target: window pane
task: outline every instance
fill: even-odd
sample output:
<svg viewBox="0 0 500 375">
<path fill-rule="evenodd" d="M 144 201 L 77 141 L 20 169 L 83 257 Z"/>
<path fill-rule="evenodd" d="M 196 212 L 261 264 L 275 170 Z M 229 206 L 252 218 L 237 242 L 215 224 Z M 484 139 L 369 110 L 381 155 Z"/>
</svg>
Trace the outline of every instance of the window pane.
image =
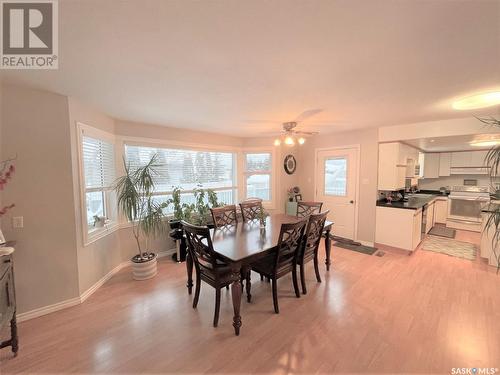
<svg viewBox="0 0 500 375">
<path fill-rule="evenodd" d="M 271 153 L 253 153 L 251 154 L 246 154 L 246 172 L 265 171 L 271 171 Z"/>
<path fill-rule="evenodd" d="M 89 230 L 94 228 L 94 216 L 103 217 L 105 216 L 104 203 L 104 194 L 100 190 L 96 192 L 87 192 L 86 195 L 87 222 Z"/>
<path fill-rule="evenodd" d="M 262 200 L 269 201 L 270 199 L 270 182 L 271 178 L 270 174 L 261 174 L 257 175 L 251 175 L 247 177 L 247 187 L 246 192 L 247 194 L 247 198 L 261 198 Z"/>
<path fill-rule="evenodd" d="M 335 159 L 329 159 L 325 160 L 324 173 L 325 171 L 325 184 L 324 189 L 325 191 L 325 195 L 340 196 L 347 196 L 347 158 L 337 158 Z"/>
<path fill-rule="evenodd" d="M 171 191 L 174 186 L 179 186 L 185 190 L 193 190 L 198 184 L 202 184 L 204 188 L 209 188 L 230 187 L 234 185 L 234 176 L 235 172 L 233 166 L 235 157 L 233 153 L 215 152 L 160 148 L 126 145 L 125 152 L 127 161 L 133 170 L 146 164 L 154 154 L 158 154 L 158 175 L 156 179 L 156 191 Z"/>
<path fill-rule="evenodd" d="M 234 204 L 237 193 L 236 189 L 230 189 L 226 190 L 216 191 L 217 198 L 219 203 L 230 204 Z M 181 204 L 196 204 L 195 198 L 193 193 L 181 193 Z M 154 202 L 160 204 L 165 203 L 172 198 L 172 195 L 158 195 L 153 198 Z M 162 211 L 166 214 L 169 214 L 173 213 L 174 205 L 170 205 Z M 205 202 L 208 203 L 208 197 L 205 197 Z"/>
</svg>

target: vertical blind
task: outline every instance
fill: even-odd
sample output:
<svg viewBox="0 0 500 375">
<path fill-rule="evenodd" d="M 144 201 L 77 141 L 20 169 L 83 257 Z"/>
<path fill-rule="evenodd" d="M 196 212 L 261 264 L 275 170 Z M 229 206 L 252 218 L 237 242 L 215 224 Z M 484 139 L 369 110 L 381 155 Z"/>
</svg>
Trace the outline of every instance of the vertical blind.
<svg viewBox="0 0 500 375">
<path fill-rule="evenodd" d="M 149 147 L 130 145 L 126 145 L 125 150 L 126 162 L 132 170 L 136 169 L 148 163 L 152 156 L 157 154 L 157 175 L 155 179 L 156 187 L 157 192 L 167 192 L 171 191 L 173 187 L 178 186 L 185 190 L 193 190 L 198 184 L 202 184 L 204 188 L 231 188 L 235 186 L 234 178 L 235 176 L 235 157 L 233 153 L 225 152 L 216 152 Z"/>
<path fill-rule="evenodd" d="M 83 150 L 83 159 L 85 183 L 85 189 L 92 189 L 101 190 L 110 188 L 115 180 L 115 164 L 114 145 L 106 141 L 86 136 L 83 136 L 82 146 Z"/>
</svg>

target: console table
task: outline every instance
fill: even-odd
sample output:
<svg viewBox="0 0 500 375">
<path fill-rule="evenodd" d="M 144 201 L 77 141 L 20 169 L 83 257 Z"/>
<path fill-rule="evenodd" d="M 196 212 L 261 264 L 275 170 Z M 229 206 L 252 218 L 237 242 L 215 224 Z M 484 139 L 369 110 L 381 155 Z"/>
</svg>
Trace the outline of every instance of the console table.
<svg viewBox="0 0 500 375">
<path fill-rule="evenodd" d="M 13 261 L 12 254 L 8 255 L 0 256 L 0 332 L 3 332 L 5 327 L 10 326 L 10 339 L 4 341 L 0 341 L 0 349 L 10 346 L 13 353 L 17 356 L 18 348 L 17 323 L 16 320 L 16 303 L 14 283 Z M 12 246 L 12 243 L 7 243 L 7 246 Z"/>
</svg>

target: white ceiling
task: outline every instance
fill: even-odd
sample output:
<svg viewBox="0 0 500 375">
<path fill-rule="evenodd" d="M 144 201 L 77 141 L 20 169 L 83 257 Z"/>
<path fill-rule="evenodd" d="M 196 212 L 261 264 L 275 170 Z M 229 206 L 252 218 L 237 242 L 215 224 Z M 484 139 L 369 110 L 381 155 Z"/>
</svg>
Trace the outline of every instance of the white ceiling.
<svg viewBox="0 0 500 375">
<path fill-rule="evenodd" d="M 287 0 L 139 1 L 68 0 L 59 2 L 60 58 L 58 71 L 2 71 L 4 81 L 28 85 L 76 97 L 117 118 L 245 136 L 256 136 L 280 129 L 280 122 L 292 120 L 305 110 L 318 109 L 324 110 L 302 125 L 303 130 L 329 132 L 355 128 L 380 126 L 491 113 L 493 109 L 470 112 L 454 112 L 449 105 L 453 98 L 481 90 L 500 89 L 500 1 L 419 1 Z"/>
<path fill-rule="evenodd" d="M 470 146 L 472 142 L 496 140 L 500 140 L 500 133 L 499 132 L 492 134 L 470 135 L 426 138 L 411 140 L 406 140 L 403 142 L 427 152 L 442 152 L 455 151 L 478 150 L 486 150 L 492 148 L 485 146 L 481 147 L 475 146 Z"/>
</svg>

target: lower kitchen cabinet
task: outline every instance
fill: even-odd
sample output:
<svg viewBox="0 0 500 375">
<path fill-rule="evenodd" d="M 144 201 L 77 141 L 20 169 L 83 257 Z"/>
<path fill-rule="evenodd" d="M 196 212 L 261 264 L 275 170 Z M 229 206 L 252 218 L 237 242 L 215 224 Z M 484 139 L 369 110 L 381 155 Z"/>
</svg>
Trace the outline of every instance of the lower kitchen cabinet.
<svg viewBox="0 0 500 375">
<path fill-rule="evenodd" d="M 435 200 L 434 213 L 434 222 L 437 223 L 446 224 L 447 217 L 448 213 L 448 198 L 439 198 Z"/>
<path fill-rule="evenodd" d="M 376 206 L 376 226 L 375 243 L 385 245 L 411 251 L 415 250 L 421 241 L 422 235 L 421 229 L 422 225 L 422 208 L 417 210 L 388 207 L 384 207 Z"/>
</svg>

